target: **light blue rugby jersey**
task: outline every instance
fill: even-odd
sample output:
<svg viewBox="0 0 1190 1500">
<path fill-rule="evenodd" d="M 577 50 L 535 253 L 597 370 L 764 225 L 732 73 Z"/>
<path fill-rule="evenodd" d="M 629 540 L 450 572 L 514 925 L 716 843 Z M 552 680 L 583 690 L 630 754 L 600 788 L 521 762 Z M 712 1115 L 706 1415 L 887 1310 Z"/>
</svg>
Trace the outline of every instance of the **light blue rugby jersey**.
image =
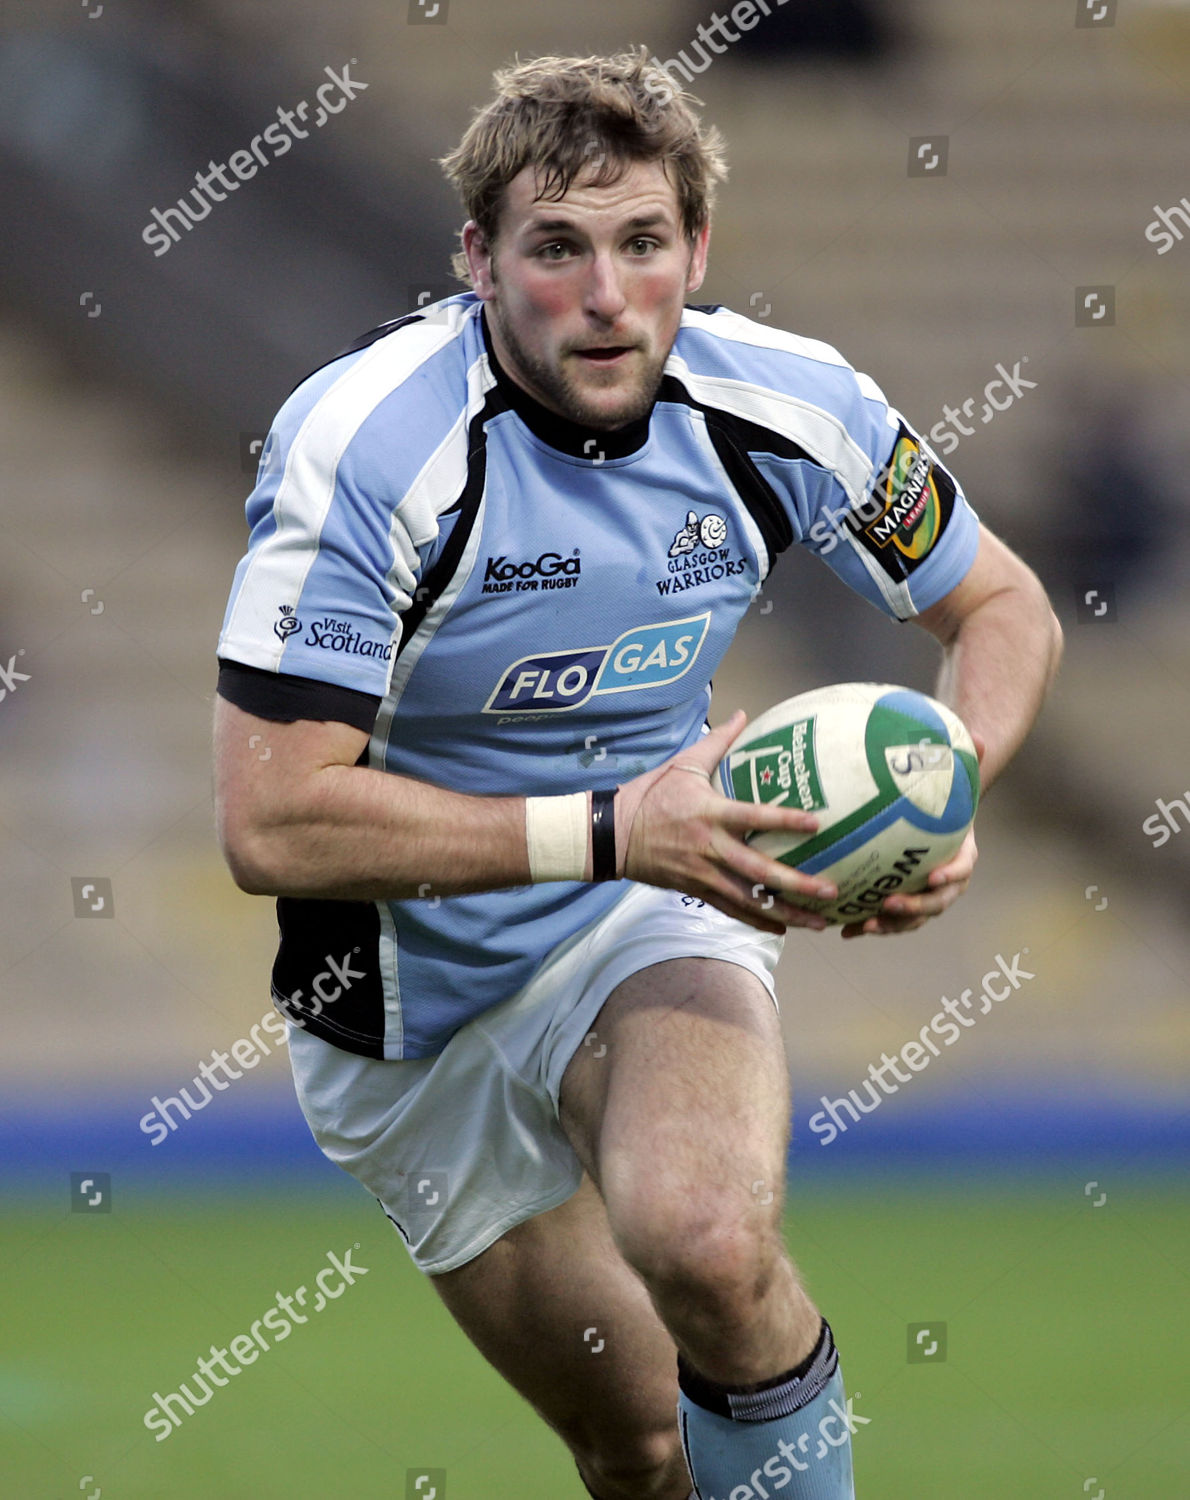
<svg viewBox="0 0 1190 1500">
<path fill-rule="evenodd" d="M 952 478 L 874 385 L 828 345 L 765 326 L 722 308 L 687 308 L 650 416 L 617 432 L 596 432 L 557 418 L 526 395 L 496 364 L 478 298 L 467 292 L 373 332 L 301 384 L 276 416 L 247 507 L 251 544 L 236 574 L 219 643 L 220 693 L 266 719 L 345 719 L 371 731 L 362 763 L 471 794 L 543 795 L 617 786 L 699 738 L 709 709 L 711 677 L 776 556 L 795 540 L 821 555 L 846 582 L 891 616 L 905 620 L 945 595 L 966 573 L 977 551 L 978 523 Z M 397 901 L 278 901 L 282 940 L 272 978 L 277 1005 L 328 1042 L 364 1055 L 394 1059 L 435 1055 L 460 1025 L 519 990 L 552 948 L 610 908 L 627 885 L 555 883 L 450 898 Z"/>
</svg>

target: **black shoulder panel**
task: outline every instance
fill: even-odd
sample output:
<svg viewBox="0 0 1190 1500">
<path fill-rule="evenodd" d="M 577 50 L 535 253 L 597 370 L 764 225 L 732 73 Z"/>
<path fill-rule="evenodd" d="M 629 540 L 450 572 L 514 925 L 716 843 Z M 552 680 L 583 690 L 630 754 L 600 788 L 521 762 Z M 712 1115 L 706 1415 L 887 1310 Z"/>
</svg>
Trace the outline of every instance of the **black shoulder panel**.
<svg viewBox="0 0 1190 1500">
<path fill-rule="evenodd" d="M 793 542 L 793 528 L 780 500 L 752 460 L 751 453 L 759 452 L 814 462 L 810 454 L 787 438 L 764 427 L 696 400 L 677 377 L 666 375 L 657 399 L 684 404 L 703 414 L 714 446 L 724 468 L 761 533 L 771 562 Z"/>
</svg>

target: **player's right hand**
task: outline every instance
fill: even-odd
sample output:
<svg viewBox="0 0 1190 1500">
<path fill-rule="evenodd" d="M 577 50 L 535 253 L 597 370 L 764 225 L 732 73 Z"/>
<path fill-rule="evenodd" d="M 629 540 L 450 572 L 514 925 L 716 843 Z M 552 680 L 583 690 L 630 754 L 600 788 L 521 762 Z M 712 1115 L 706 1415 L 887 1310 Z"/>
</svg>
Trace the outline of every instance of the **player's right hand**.
<svg viewBox="0 0 1190 1500">
<path fill-rule="evenodd" d="M 621 786 L 616 801 L 617 871 L 625 878 L 687 893 L 762 931 L 781 934 L 789 927 L 808 927 L 819 931 L 828 925 L 822 917 L 794 904 L 798 896 L 835 897 L 835 886 L 773 860 L 743 841 L 747 833 L 762 830 L 814 832 L 819 823 L 812 814 L 796 809 L 732 800 L 720 794 L 712 780 L 718 765 L 747 723 L 744 711 L 737 711 L 730 719 L 661 766 Z"/>
</svg>

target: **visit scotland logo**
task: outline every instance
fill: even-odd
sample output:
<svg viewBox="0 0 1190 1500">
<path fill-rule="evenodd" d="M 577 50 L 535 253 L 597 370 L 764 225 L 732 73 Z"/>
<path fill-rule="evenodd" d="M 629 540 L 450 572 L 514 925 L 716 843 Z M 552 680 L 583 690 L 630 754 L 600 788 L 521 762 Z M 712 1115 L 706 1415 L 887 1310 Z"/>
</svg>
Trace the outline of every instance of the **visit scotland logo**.
<svg viewBox="0 0 1190 1500">
<path fill-rule="evenodd" d="M 324 617 L 310 623 L 307 634 L 301 641 L 302 645 L 349 655 L 381 659 L 387 661 L 392 658 L 393 643 L 366 639 L 357 631 L 353 630 L 349 622 L 331 617 Z M 274 631 L 283 642 L 302 629 L 302 623 L 291 605 L 279 606 L 281 618 L 274 623 Z"/>
<path fill-rule="evenodd" d="M 300 628 L 300 622 L 296 615 L 292 606 L 283 604 L 279 609 L 281 617 L 278 621 L 274 622 L 274 631 L 283 642 Z"/>
</svg>

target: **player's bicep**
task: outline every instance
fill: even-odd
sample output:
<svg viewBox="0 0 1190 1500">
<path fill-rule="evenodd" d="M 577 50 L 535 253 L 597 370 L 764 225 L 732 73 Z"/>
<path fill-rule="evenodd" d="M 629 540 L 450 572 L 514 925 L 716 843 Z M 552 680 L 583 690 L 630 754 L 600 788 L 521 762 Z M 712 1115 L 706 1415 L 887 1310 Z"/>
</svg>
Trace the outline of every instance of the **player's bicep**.
<svg viewBox="0 0 1190 1500">
<path fill-rule="evenodd" d="M 328 766 L 355 766 L 369 740 L 368 733 L 346 722 L 302 720 L 286 722 L 263 718 L 244 710 L 221 695 L 216 697 L 214 729 L 215 806 L 219 841 L 233 874 L 241 884 L 251 885 L 261 839 L 269 830 L 285 825 L 315 794 L 315 777 Z"/>
<path fill-rule="evenodd" d="M 951 643 L 965 619 L 991 599 L 1010 592 L 1039 593 L 1041 586 L 1035 574 L 1015 553 L 981 523 L 977 551 L 969 569 L 958 583 L 939 599 L 915 616 L 913 622 L 925 629 L 944 645 Z"/>
</svg>

